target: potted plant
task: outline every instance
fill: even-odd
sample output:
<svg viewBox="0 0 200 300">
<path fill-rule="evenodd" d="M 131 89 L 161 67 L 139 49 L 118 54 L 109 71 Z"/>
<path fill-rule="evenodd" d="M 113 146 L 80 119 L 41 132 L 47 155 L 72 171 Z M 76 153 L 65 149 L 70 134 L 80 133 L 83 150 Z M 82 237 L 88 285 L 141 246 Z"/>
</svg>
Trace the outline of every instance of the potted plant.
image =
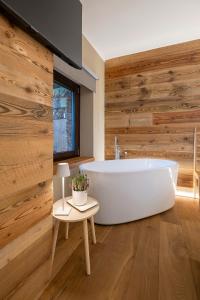
<svg viewBox="0 0 200 300">
<path fill-rule="evenodd" d="M 74 205 L 79 205 L 77 206 L 85 205 L 87 202 L 87 190 L 89 186 L 88 181 L 87 175 L 79 173 L 79 174 L 72 178 L 72 196 Z"/>
</svg>

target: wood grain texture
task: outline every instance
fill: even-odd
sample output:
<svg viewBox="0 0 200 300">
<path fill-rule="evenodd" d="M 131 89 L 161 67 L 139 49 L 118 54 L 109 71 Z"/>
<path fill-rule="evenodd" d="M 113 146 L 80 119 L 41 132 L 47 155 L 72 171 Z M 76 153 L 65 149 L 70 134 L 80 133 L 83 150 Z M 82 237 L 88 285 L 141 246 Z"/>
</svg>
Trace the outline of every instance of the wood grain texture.
<svg viewBox="0 0 200 300">
<path fill-rule="evenodd" d="M 186 299 L 197 299 L 197 294 L 195 288 L 189 257 L 182 234 L 182 229 L 180 225 L 173 224 L 162 222 L 160 232 L 160 257 L 159 276 L 160 280 L 159 299 L 177 299 L 177 296 L 180 295 Z"/>
<path fill-rule="evenodd" d="M 200 299 L 200 290 L 199 286 L 200 278 L 199 266 L 200 262 L 199 250 L 200 245 L 199 234 L 200 218 L 199 214 L 198 201 L 187 198 L 177 198 L 176 203 L 174 208 L 158 215 L 145 219 L 115 226 L 96 226 L 97 236 L 97 245 L 91 245 L 91 254 L 92 272 L 91 276 L 85 276 L 84 268 L 83 249 L 83 241 L 76 245 L 67 262 L 49 285 L 41 296 L 41 300 L 57 299 L 84 300 L 103 299 L 122 300 L 195 300 Z M 65 243 L 66 249 L 69 252 L 66 241 L 63 236 L 60 242 Z M 60 247 L 57 247 L 56 256 L 60 255 Z M 72 243 L 76 238 L 72 235 Z"/>
<path fill-rule="evenodd" d="M 0 250 L 0 268 L 1 269 L 14 259 L 20 254 L 32 245 L 39 239 L 47 232 L 51 230 L 52 226 L 52 217 L 50 216 L 46 216 L 48 217 L 44 218 L 39 222 L 30 228 L 24 233 L 19 236 Z"/>
<path fill-rule="evenodd" d="M 0 41 L 1 39 L 0 48 L 1 57 L 0 64 L 0 93 L 11 96 L 18 97 L 18 98 L 43 104 L 50 105 L 51 101 L 52 87 L 52 54 L 45 48 L 13 24 L 9 23 L 5 18 L 1 17 L 0 28 Z"/>
<path fill-rule="evenodd" d="M 128 158 L 145 157 L 150 157 L 167 158 L 176 160 L 180 163 L 181 167 L 179 174 L 178 183 L 181 186 L 191 187 L 193 184 L 192 180 L 193 168 L 193 156 L 194 128 L 200 129 L 200 40 L 189 42 L 161 48 L 122 57 L 116 58 L 106 61 L 105 74 L 106 78 L 105 87 L 105 155 L 107 159 L 113 159 L 114 155 L 114 136 L 118 136 L 120 145 L 122 150 L 122 157 L 124 157 L 124 152 L 128 152 Z"/>
<path fill-rule="evenodd" d="M 50 216 L 53 198 L 52 189 L 53 165 L 53 144 L 52 111 L 53 63 L 53 57 L 51 52 L 1 15 L 0 20 L 0 188 L 1 192 L 0 199 L 0 299 L 30 299 L 29 294 L 35 297 L 44 287 L 48 279 L 48 272 L 41 272 L 42 265 L 46 264 L 45 271 L 50 262 L 50 258 L 52 235 L 52 220 Z M 33 276 L 35 281 L 30 294 L 28 280 Z"/>
<path fill-rule="evenodd" d="M 114 58 L 107 61 L 107 65 L 109 70 L 106 74 L 106 78 L 117 78 L 126 75 L 134 74 L 138 74 L 149 71 L 159 71 L 176 67 L 187 66 L 195 65 L 199 63 L 200 57 L 199 40 L 195 40 L 195 41 L 164 47 L 143 52 L 132 55 L 123 56 L 118 58 Z"/>
<path fill-rule="evenodd" d="M 51 182 L 45 182 L 47 183 L 42 183 L 35 187 L 24 191 L 20 192 L 14 196 L 7 198 L 8 206 L 0 210 L 0 247 L 2 247 L 6 244 L 14 239 L 20 234 L 24 232 L 36 223 L 51 213 L 52 199 L 52 193 Z"/>
<path fill-rule="evenodd" d="M 17 290 L 20 286 L 23 281 L 36 269 L 45 261 L 49 258 L 50 254 L 51 244 L 52 240 L 51 239 L 51 228 L 50 231 L 46 233 L 32 245 L 25 250 L 24 252 L 19 255 L 2 269 L 0 272 L 1 281 L 0 282 L 0 295 L 3 300 L 6 295 L 9 299 L 9 293 L 13 294 L 13 290 Z M 35 283 L 37 286 L 37 281 Z"/>
</svg>

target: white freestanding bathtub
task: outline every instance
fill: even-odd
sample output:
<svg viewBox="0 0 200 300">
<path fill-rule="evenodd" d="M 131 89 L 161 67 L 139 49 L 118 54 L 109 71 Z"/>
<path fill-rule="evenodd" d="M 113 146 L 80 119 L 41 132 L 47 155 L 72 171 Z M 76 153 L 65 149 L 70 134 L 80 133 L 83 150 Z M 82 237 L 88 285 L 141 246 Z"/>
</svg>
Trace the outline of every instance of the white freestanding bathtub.
<svg viewBox="0 0 200 300">
<path fill-rule="evenodd" d="M 174 206 L 178 169 L 178 165 L 175 161 L 155 159 L 126 159 L 124 160 L 112 160 L 87 163 L 80 166 L 81 171 L 82 171 L 88 175 L 90 187 L 89 188 L 89 194 L 98 200 L 100 204 L 100 209 L 95 218 L 95 222 L 98 224 L 116 224 L 128 222 L 157 214 L 165 211 Z"/>
</svg>

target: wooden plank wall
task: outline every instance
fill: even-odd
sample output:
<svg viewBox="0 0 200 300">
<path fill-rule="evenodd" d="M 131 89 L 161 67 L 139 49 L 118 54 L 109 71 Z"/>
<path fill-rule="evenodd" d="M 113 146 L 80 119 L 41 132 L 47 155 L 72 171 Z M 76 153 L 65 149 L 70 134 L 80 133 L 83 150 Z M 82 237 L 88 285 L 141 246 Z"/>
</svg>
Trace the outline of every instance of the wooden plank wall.
<svg viewBox="0 0 200 300">
<path fill-rule="evenodd" d="M 53 147 L 52 118 L 51 106 L 53 75 L 53 57 L 49 51 L 21 30 L 9 22 L 1 15 L 0 20 L 0 299 L 35 299 L 37 295 L 44 287 L 48 280 L 50 255 L 52 238 L 52 219 L 50 215 L 52 205 Z"/>
<path fill-rule="evenodd" d="M 192 187 L 194 127 L 200 128 L 200 40 L 189 42 L 170 46 L 127 56 L 116 58 L 106 61 L 105 73 L 106 78 L 105 89 L 106 94 L 105 105 L 105 153 L 106 159 L 113 159 L 114 155 L 114 136 L 117 135 L 122 149 L 122 155 L 126 150 L 128 153 L 128 158 L 143 157 L 150 157 L 167 158 L 177 160 L 180 164 L 180 168 L 178 184 L 184 187 Z"/>
</svg>

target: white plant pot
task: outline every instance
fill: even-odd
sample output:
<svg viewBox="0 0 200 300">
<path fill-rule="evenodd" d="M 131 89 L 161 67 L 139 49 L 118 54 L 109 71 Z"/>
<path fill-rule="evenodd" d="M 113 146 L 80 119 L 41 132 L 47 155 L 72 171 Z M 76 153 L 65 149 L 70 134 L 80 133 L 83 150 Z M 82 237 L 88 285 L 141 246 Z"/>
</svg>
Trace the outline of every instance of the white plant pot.
<svg viewBox="0 0 200 300">
<path fill-rule="evenodd" d="M 76 191 L 72 190 L 72 192 L 73 204 L 78 206 L 85 205 L 87 202 L 87 191 Z"/>
</svg>

